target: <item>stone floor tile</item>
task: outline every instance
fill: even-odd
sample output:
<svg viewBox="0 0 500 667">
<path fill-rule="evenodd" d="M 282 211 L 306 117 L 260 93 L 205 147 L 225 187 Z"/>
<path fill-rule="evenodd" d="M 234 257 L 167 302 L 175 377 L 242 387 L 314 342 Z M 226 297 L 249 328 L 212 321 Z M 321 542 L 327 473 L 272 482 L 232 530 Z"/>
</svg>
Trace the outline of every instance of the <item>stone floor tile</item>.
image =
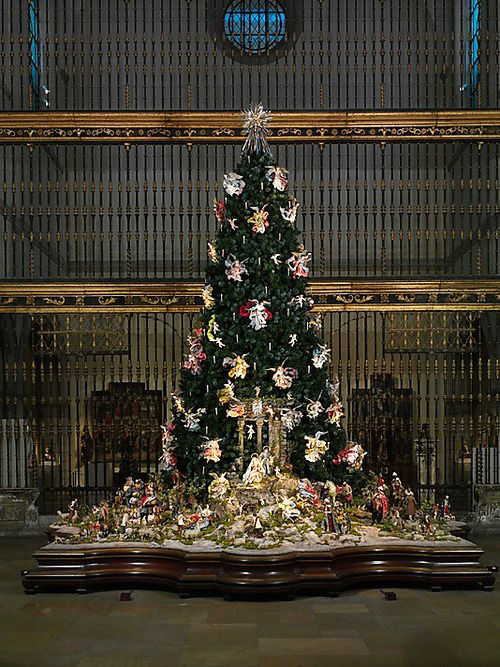
<svg viewBox="0 0 500 667">
<path fill-rule="evenodd" d="M 188 646 L 183 649 L 180 654 L 178 663 L 179 667 L 258 667 L 258 654 L 255 647 L 242 646 L 242 647 L 221 645 L 217 647 L 193 646 Z"/>
<path fill-rule="evenodd" d="M 230 625 L 214 623 L 192 623 L 184 638 L 185 645 L 197 645 L 201 644 L 210 647 L 216 647 L 225 644 L 229 646 L 248 644 L 257 645 L 257 623 L 234 623 Z"/>
<path fill-rule="evenodd" d="M 286 623 L 280 622 L 282 623 L 263 623 L 258 625 L 258 636 L 262 638 L 284 638 L 288 637 L 293 638 L 306 638 L 319 637 L 323 636 L 321 632 L 321 626 L 315 623 L 305 624 Z"/>
<path fill-rule="evenodd" d="M 352 638 L 287 638 L 283 639 L 269 638 L 259 638 L 259 651 L 261 655 L 275 655 L 282 656 L 286 655 L 297 656 L 319 655 L 334 656 L 367 655 L 369 651 L 365 643 L 362 639 L 350 637 Z"/>
</svg>

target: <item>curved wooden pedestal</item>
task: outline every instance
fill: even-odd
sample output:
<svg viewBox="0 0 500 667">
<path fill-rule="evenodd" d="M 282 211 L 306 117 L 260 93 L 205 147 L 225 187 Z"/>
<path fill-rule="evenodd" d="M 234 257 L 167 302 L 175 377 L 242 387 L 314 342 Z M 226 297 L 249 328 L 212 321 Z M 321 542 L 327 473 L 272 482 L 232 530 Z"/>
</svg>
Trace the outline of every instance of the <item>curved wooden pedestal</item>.
<svg viewBox="0 0 500 667">
<path fill-rule="evenodd" d="M 260 598 L 311 593 L 336 596 L 341 590 L 356 586 L 413 585 L 430 587 L 435 590 L 464 587 L 492 590 L 495 568 L 479 565 L 483 550 L 466 541 L 463 546 L 376 545 L 358 546 L 340 546 L 330 550 L 275 552 L 201 551 L 134 544 L 110 546 L 91 544 L 64 546 L 48 546 L 35 553 L 38 568 L 21 572 L 26 594 L 51 591 L 84 593 L 97 588 L 128 588 L 141 587 L 169 589 L 183 595 L 217 594 L 227 597 L 243 597 Z"/>
</svg>

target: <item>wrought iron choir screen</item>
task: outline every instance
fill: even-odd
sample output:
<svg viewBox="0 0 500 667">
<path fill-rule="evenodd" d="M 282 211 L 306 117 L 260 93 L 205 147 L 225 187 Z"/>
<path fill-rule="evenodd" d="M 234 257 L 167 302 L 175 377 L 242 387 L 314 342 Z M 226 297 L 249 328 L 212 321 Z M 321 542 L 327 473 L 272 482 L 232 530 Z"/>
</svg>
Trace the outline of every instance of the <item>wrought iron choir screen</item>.
<svg viewBox="0 0 500 667">
<path fill-rule="evenodd" d="M 429 499 L 449 493 L 456 507 L 470 508 L 475 484 L 499 484 L 499 293 L 500 133 L 498 48 L 500 32 L 497 2 L 426 1 L 423 7 L 398 1 L 318 0 L 308 3 L 249 0 L 231 2 L 34 0 L 24 3 L 0 0 L 0 408 L 0 488 L 39 487 L 41 512 L 52 512 L 76 494 L 91 502 L 109 493 L 129 471 L 142 474 L 158 466 L 160 425 L 166 418 L 186 335 L 196 318 L 208 244 L 214 234 L 213 198 L 221 196 L 221 176 L 237 163 L 242 139 L 238 111 L 252 100 L 261 100 L 275 112 L 270 139 L 279 162 L 289 170 L 293 192 L 301 204 L 299 220 L 303 243 L 312 251 L 311 289 L 332 354 L 332 373 L 340 379 L 348 436 L 366 446 L 373 465 L 394 468 Z"/>
</svg>

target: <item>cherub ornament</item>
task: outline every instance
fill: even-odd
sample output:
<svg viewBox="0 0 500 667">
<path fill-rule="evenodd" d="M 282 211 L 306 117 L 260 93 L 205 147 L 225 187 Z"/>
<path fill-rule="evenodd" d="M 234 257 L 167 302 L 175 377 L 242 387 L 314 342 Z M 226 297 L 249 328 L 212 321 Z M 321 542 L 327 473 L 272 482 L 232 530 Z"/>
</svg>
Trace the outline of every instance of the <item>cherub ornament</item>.
<svg viewBox="0 0 500 667">
<path fill-rule="evenodd" d="M 225 273 L 228 280 L 233 280 L 237 282 L 242 282 L 242 276 L 248 273 L 244 261 L 239 261 L 232 253 L 225 259 L 225 264 L 226 268 Z"/>
<path fill-rule="evenodd" d="M 215 314 L 210 317 L 208 328 L 207 331 L 207 339 L 210 341 L 214 342 L 216 338 L 216 334 L 219 333 L 220 329 L 219 325 L 217 323 Z"/>
<path fill-rule="evenodd" d="M 289 303 L 289 306 L 302 308 L 303 307 L 311 308 L 314 304 L 314 300 L 312 297 L 308 297 L 304 295 L 300 294 L 292 298 Z"/>
<path fill-rule="evenodd" d="M 279 258 L 281 257 L 279 253 L 275 253 L 277 254 L 273 254 L 270 259 L 276 266 L 278 266 L 282 264 L 282 260 Z"/>
<path fill-rule="evenodd" d="M 274 188 L 281 192 L 282 192 L 286 189 L 288 182 L 286 175 L 289 172 L 285 169 L 277 166 L 269 166 L 267 169 L 267 176 L 268 180 L 272 183 Z"/>
<path fill-rule="evenodd" d="M 218 462 L 222 456 L 222 452 L 219 446 L 219 442 L 223 439 L 221 438 L 210 439 L 205 437 L 202 439 L 207 440 L 200 446 L 203 450 L 202 453 L 202 457 L 207 461 Z"/>
<path fill-rule="evenodd" d="M 247 430 L 247 437 L 248 439 L 252 439 L 255 434 L 255 429 L 253 425 L 254 424 L 247 424 L 246 428 Z"/>
<path fill-rule="evenodd" d="M 258 233 L 263 234 L 269 225 L 268 219 L 269 213 L 265 210 L 266 206 L 265 206 L 260 209 L 257 207 L 250 207 L 254 212 L 252 216 L 248 219 L 248 223 L 252 225 L 252 231 Z"/>
<path fill-rule="evenodd" d="M 297 334 L 291 334 L 288 342 L 291 347 L 293 347 L 296 345 L 297 341 Z"/>
<path fill-rule="evenodd" d="M 319 345 L 313 352 L 312 363 L 314 367 L 320 369 L 328 362 L 330 355 L 330 351 L 326 345 Z"/>
<path fill-rule="evenodd" d="M 321 457 L 327 450 L 329 446 L 327 442 L 320 437 L 326 435 L 326 432 L 317 431 L 314 436 L 305 436 L 306 444 L 305 458 L 310 462 L 317 462 Z"/>
<path fill-rule="evenodd" d="M 263 414 L 264 410 L 263 403 L 262 399 L 258 398 L 256 398 L 252 403 L 252 411 L 255 416 L 260 416 Z"/>
<path fill-rule="evenodd" d="M 260 302 L 254 298 L 253 300 L 249 301 L 243 306 L 240 307 L 240 317 L 249 317 L 249 323 L 252 328 L 257 331 L 267 326 L 267 321 L 272 318 L 272 313 L 265 307 L 270 303 L 266 301 Z"/>
<path fill-rule="evenodd" d="M 242 176 L 234 172 L 230 172 L 224 175 L 223 180 L 223 186 L 228 195 L 233 196 L 238 196 L 244 191 L 245 183 Z"/>
<path fill-rule="evenodd" d="M 311 254 L 305 251 L 304 247 L 302 244 L 298 246 L 298 251 L 293 253 L 291 257 L 287 261 L 287 265 L 291 273 L 294 278 L 308 277 L 309 273 L 309 269 L 307 265 L 311 258 Z"/>
<path fill-rule="evenodd" d="M 290 222 L 292 225 L 295 221 L 299 204 L 295 198 L 296 197 L 292 197 L 289 203 L 289 207 L 286 209 L 280 206 L 280 211 L 282 216 L 284 220 Z"/>
<path fill-rule="evenodd" d="M 227 222 L 228 222 L 230 226 L 233 231 L 237 229 L 238 229 L 238 225 L 236 223 L 236 219 L 234 218 L 228 218 Z"/>
</svg>

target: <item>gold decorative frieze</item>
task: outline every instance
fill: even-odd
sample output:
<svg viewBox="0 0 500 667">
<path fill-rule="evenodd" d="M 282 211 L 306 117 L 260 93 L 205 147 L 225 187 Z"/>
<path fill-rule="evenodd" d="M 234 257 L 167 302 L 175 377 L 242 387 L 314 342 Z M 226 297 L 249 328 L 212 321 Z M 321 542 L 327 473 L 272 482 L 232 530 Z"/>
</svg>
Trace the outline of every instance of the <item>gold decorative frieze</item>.
<svg viewBox="0 0 500 667">
<path fill-rule="evenodd" d="M 234 143 L 244 141 L 239 112 L 81 112 L 6 112 L 0 114 L 0 143 L 15 143 L 94 142 L 101 143 L 160 142 L 195 143 Z M 270 125 L 269 140 L 276 142 L 357 142 L 364 141 L 384 143 L 388 141 L 495 141 L 500 139 L 500 110 L 446 110 L 442 111 L 287 112 L 276 112 Z"/>
<path fill-rule="evenodd" d="M 200 281 L 165 281 L 161 282 L 130 282 L 126 283 L 90 282 L 0 282 L 0 312 L 39 313 L 62 312 L 70 313 L 101 312 L 198 312 L 202 306 L 201 291 L 204 284 Z M 437 310 L 500 310 L 500 280 L 423 280 L 419 281 L 386 279 L 360 280 L 329 280 L 315 279 L 310 281 L 308 291 L 315 301 L 314 311 L 323 312 L 351 310 L 367 311 L 420 310 L 424 311 Z"/>
</svg>

